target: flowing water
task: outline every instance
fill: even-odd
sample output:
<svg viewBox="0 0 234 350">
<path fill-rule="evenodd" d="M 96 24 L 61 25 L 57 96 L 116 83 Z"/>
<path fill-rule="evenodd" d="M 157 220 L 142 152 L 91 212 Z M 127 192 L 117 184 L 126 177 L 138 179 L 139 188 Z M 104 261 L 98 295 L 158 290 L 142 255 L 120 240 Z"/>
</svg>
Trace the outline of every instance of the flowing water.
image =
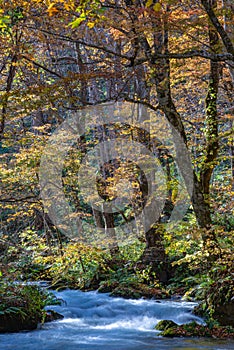
<svg viewBox="0 0 234 350">
<path fill-rule="evenodd" d="M 183 338 L 168 339 L 160 337 L 154 327 L 159 320 L 166 319 L 172 320 L 179 324 L 186 323 L 195 320 L 200 323 L 203 323 L 202 319 L 195 316 L 191 313 L 195 303 L 166 301 L 146 300 L 136 300 L 110 297 L 108 294 L 102 294 L 95 292 L 84 292 L 72 290 L 67 290 L 60 292 L 55 292 L 56 296 L 64 300 L 62 306 L 54 306 L 50 308 L 64 315 L 64 319 L 45 324 L 39 329 L 34 331 L 0 335 L 0 350 L 75 350 L 79 349 L 96 350 L 145 350 L 149 349 L 154 350 L 193 350 L 197 349 L 210 350 L 225 350 L 234 349 L 234 342 L 228 341 L 192 338 L 187 339 Z"/>
</svg>

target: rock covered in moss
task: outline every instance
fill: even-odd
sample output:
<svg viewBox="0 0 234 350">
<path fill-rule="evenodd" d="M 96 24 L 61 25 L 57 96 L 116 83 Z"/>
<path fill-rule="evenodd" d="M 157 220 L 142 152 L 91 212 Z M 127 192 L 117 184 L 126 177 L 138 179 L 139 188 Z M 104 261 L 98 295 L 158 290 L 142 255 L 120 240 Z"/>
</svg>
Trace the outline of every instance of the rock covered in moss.
<svg viewBox="0 0 234 350">
<path fill-rule="evenodd" d="M 98 290 L 98 292 L 103 293 L 111 293 L 114 289 L 118 287 L 119 283 L 115 281 L 111 282 L 102 282 L 99 287 Z"/>
<path fill-rule="evenodd" d="M 169 328 L 178 326 L 174 321 L 168 320 L 161 320 L 163 321 L 158 321 L 160 322 L 156 325 L 155 329 L 158 330 L 163 331 Z"/>
<path fill-rule="evenodd" d="M 114 296 L 120 296 L 126 298 L 136 298 L 136 299 L 140 298 L 163 299 L 167 298 L 168 297 L 168 293 L 160 288 L 152 287 L 142 283 L 121 283 L 112 290 L 111 295 Z"/>
<path fill-rule="evenodd" d="M 192 322 L 188 324 L 178 325 L 172 321 L 168 320 L 164 320 L 159 322 L 157 326 L 155 327 L 157 330 L 161 330 L 160 336 L 167 337 L 208 337 L 224 339 L 234 339 L 234 329 L 231 327 L 226 327 L 216 326 L 211 327 L 205 326 L 200 325 L 195 322 Z"/>
<path fill-rule="evenodd" d="M 13 313 L 7 314 L 7 313 L 3 315 L 0 315 L 0 333 L 11 332 L 18 332 L 24 330 L 33 330 L 37 328 L 38 322 L 41 320 L 33 319 L 32 319 L 28 317 L 24 317 L 19 313 Z"/>
<path fill-rule="evenodd" d="M 44 308 L 47 305 L 56 304 L 60 304 L 60 302 L 52 293 L 48 293 L 37 285 L 32 285 L 14 284 L 6 283 L 1 286 L 0 307 L 0 333 L 9 332 L 16 332 L 24 330 L 31 330 L 36 329 L 39 323 L 44 323 L 46 316 L 46 312 Z M 53 316 L 56 317 L 55 313 Z"/>
</svg>

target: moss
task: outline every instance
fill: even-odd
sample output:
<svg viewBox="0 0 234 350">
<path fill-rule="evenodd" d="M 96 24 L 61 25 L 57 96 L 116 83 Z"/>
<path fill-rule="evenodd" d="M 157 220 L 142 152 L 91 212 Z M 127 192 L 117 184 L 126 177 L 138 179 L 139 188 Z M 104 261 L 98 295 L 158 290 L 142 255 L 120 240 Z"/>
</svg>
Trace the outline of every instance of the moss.
<svg viewBox="0 0 234 350">
<path fill-rule="evenodd" d="M 165 320 L 159 322 L 155 328 L 162 331 L 159 336 L 168 337 L 208 337 L 224 339 L 234 339 L 234 329 L 231 327 L 223 327 L 215 325 L 216 326 L 211 327 L 199 325 L 195 322 L 191 322 L 191 323 L 178 326 L 172 321 Z"/>
<path fill-rule="evenodd" d="M 160 321 L 156 326 L 155 329 L 157 330 L 164 331 L 168 329 L 169 328 L 176 327 L 177 325 L 176 323 L 170 320 L 164 320 Z"/>
<path fill-rule="evenodd" d="M 159 288 L 152 287 L 147 285 L 143 283 L 138 283 L 134 282 L 136 283 L 121 283 L 119 284 L 112 290 L 111 295 L 114 296 L 120 296 L 126 298 L 135 298 L 137 299 L 142 297 L 147 298 L 157 298 L 161 299 L 169 297 L 168 296 L 167 292 Z"/>
</svg>

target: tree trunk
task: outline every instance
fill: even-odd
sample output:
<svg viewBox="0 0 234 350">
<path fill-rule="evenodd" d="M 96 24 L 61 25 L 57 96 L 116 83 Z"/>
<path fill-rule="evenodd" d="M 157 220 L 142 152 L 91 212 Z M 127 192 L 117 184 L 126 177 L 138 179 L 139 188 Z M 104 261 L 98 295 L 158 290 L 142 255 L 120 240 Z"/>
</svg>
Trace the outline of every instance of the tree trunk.
<svg viewBox="0 0 234 350">
<path fill-rule="evenodd" d="M 11 90 L 13 82 L 16 72 L 16 65 L 18 58 L 16 54 L 15 53 L 12 57 L 8 75 L 6 85 L 5 91 L 5 95 L 2 102 L 2 109 L 0 119 L 0 142 L 4 131 L 6 119 L 7 109 L 8 101 L 9 97 L 9 93 Z"/>
<path fill-rule="evenodd" d="M 187 141 L 185 132 L 181 117 L 177 111 L 171 97 L 170 80 L 170 63 L 168 59 L 158 59 L 153 66 L 154 71 L 153 76 L 154 77 L 158 100 L 160 108 L 164 113 L 168 121 L 175 129 L 179 135 L 174 135 L 174 141 L 176 149 L 178 166 L 184 178 L 187 188 L 191 188 L 191 181 L 193 181 L 192 203 L 198 224 L 202 228 L 209 229 L 212 223 L 209 202 L 205 196 L 209 193 L 210 179 L 213 169 L 213 162 L 217 155 L 218 148 L 217 139 L 217 115 L 216 104 L 218 84 L 218 64 L 215 62 L 211 62 L 211 75 L 209 89 L 206 100 L 206 107 L 208 127 L 210 133 L 207 139 L 207 162 L 201 177 L 202 181 L 199 181 L 192 167 L 190 159 L 186 159 L 184 163 L 184 157 L 180 157 L 182 151 L 187 149 Z M 157 52 L 164 53 L 168 52 L 168 41 L 167 24 L 164 18 L 162 26 L 162 33 L 158 31 L 155 50 Z M 217 35 L 214 30 L 209 32 L 211 46 L 216 47 L 217 43 Z M 206 233 L 202 239 L 206 240 Z M 193 172 L 193 178 L 190 177 Z M 210 166 L 206 167 L 208 163 Z"/>
<path fill-rule="evenodd" d="M 170 278 L 169 265 L 167 256 L 163 242 L 163 238 L 164 230 L 163 226 L 159 223 L 156 223 L 151 229 L 146 232 L 146 247 L 142 255 L 138 264 L 137 264 L 139 268 L 143 269 L 147 266 L 151 266 L 151 272 L 155 273 L 159 281 L 166 284 Z"/>
<path fill-rule="evenodd" d="M 202 186 L 202 190 L 204 194 L 206 200 L 209 204 L 210 181 L 213 170 L 215 166 L 215 161 L 217 157 L 218 153 L 219 146 L 218 139 L 218 123 L 217 102 L 219 79 L 219 62 L 210 61 L 210 75 L 208 89 L 206 98 L 205 102 L 206 114 L 206 142 L 205 157 L 200 175 L 201 182 Z M 218 34 L 210 22 L 209 27 L 209 41 L 212 51 L 217 52 L 219 41 Z M 216 8 L 216 0 L 209 2 Z"/>
<path fill-rule="evenodd" d="M 211 216 L 210 206 L 208 201 L 206 201 L 203 190 L 202 184 L 198 179 L 194 171 L 193 187 L 192 202 L 193 208 L 197 221 L 198 224 L 200 228 L 209 229 L 210 229 L 212 223 Z M 203 239 L 204 241 L 205 237 L 204 235 Z"/>
<path fill-rule="evenodd" d="M 233 24 L 234 20 L 234 5 L 232 0 L 224 0 L 222 1 L 223 5 L 223 8 L 225 12 L 224 17 L 224 29 L 228 34 L 232 42 L 234 42 L 234 28 Z M 228 67 L 232 81 L 233 86 L 234 84 L 234 69 L 233 62 L 227 62 Z"/>
<path fill-rule="evenodd" d="M 219 81 L 219 62 L 210 61 L 210 76 L 207 94 L 205 102 L 206 114 L 206 144 L 204 158 L 200 173 L 200 180 L 199 184 L 200 190 L 203 194 L 203 201 L 205 205 L 199 209 L 204 209 L 203 215 L 201 218 L 203 221 L 206 217 L 205 226 L 201 225 L 199 226 L 206 228 L 203 238 L 203 246 L 209 250 L 211 256 L 215 254 L 216 239 L 214 231 L 211 226 L 212 226 L 210 202 L 210 181 L 215 166 L 215 162 L 217 157 L 219 148 L 218 137 L 218 124 L 217 101 Z M 211 23 L 209 23 L 209 43 L 212 50 L 218 54 L 219 40 L 218 33 Z M 216 8 L 217 4 L 217 0 L 211 0 L 209 3 L 212 10 Z"/>
</svg>

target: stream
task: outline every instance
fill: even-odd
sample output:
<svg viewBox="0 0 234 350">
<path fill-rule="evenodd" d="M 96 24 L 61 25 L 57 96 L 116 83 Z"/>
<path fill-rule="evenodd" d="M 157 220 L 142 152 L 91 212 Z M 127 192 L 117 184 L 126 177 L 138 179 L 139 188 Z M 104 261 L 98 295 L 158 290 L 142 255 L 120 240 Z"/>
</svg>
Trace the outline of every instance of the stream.
<svg viewBox="0 0 234 350">
<path fill-rule="evenodd" d="M 203 320 L 193 315 L 192 310 L 196 303 L 178 301 L 180 302 L 165 300 L 146 300 L 142 299 L 138 300 L 118 298 L 111 297 L 107 294 L 103 294 L 95 292 L 83 292 L 75 290 L 66 290 L 59 292 L 54 292 L 56 296 L 64 301 L 61 306 L 55 306 L 47 307 L 64 315 L 64 319 L 45 324 L 35 331 L 9 334 L 0 334 L 0 350 L 75 350 L 79 349 L 94 350 L 145 350 L 149 349 L 154 350 L 193 350 L 197 349 L 210 350 L 228 350 L 234 349 L 234 341 L 219 340 L 204 338 L 177 338 L 169 339 L 160 337 L 154 327 L 161 319 L 168 319 L 180 324 L 190 322 L 194 320 L 202 324 Z"/>
</svg>

